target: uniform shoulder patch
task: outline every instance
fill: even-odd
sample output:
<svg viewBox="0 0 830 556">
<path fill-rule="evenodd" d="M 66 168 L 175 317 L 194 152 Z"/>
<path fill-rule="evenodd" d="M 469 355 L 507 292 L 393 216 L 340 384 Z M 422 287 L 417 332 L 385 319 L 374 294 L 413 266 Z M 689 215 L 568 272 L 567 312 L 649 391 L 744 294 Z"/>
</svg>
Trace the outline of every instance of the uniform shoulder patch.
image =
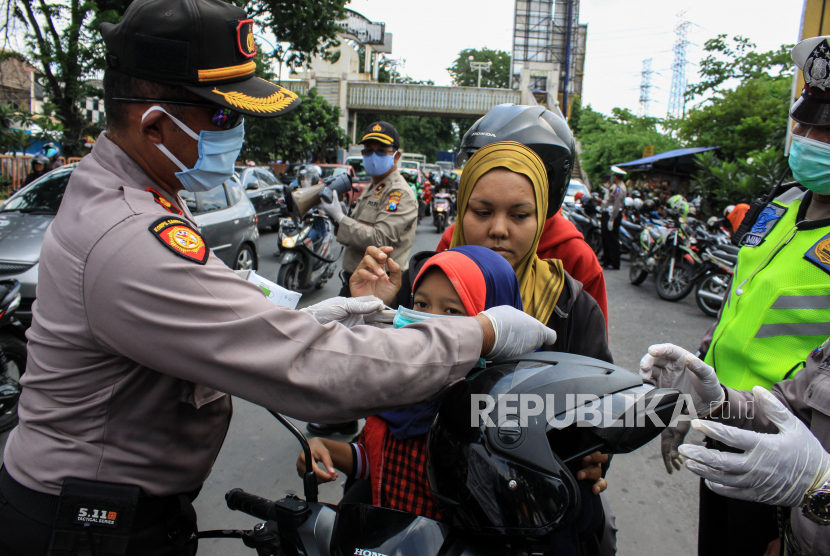
<svg viewBox="0 0 830 556">
<path fill-rule="evenodd" d="M 181 257 L 201 265 L 205 264 L 209 256 L 209 250 L 205 242 L 198 232 L 189 224 L 181 219 L 173 217 L 165 217 L 156 221 L 149 227 L 149 231 L 166 247 Z"/>
<path fill-rule="evenodd" d="M 386 211 L 390 212 L 396 212 L 400 204 L 403 193 L 398 191 L 394 191 L 389 194 Z"/>
<path fill-rule="evenodd" d="M 760 212 L 756 221 L 748 233 L 743 236 L 741 244 L 746 246 L 753 247 L 762 244 L 766 237 L 774 228 L 787 211 L 788 208 L 773 204 L 769 204 L 764 210 Z"/>
<path fill-rule="evenodd" d="M 810 357 L 813 357 L 817 355 L 823 351 L 827 346 L 830 342 L 830 338 L 828 338 L 811 352 Z"/>
<path fill-rule="evenodd" d="M 382 197 L 384 189 L 386 188 L 387 184 L 385 183 L 381 183 L 376 188 L 374 197 L 375 199 L 379 199 Z"/>
<path fill-rule="evenodd" d="M 830 274 L 830 234 L 827 234 L 815 244 L 805 253 L 804 258 L 811 262 L 820 268 L 826 273 Z"/>
<path fill-rule="evenodd" d="M 149 187 L 145 190 L 153 195 L 155 201 L 169 212 L 180 216 L 183 215 L 183 211 L 169 201 L 154 189 Z"/>
</svg>

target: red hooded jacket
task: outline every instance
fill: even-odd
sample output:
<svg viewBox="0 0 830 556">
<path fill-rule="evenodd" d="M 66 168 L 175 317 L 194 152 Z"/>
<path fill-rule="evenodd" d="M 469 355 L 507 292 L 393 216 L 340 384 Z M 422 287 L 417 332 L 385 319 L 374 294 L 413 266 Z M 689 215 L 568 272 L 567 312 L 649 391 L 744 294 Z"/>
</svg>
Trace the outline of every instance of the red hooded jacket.
<svg viewBox="0 0 830 556">
<path fill-rule="evenodd" d="M 543 259 L 562 259 L 564 269 L 575 279 L 582 283 L 583 287 L 596 301 L 604 316 L 608 328 L 608 310 L 606 288 L 603 272 L 598 260 L 590 246 L 584 241 L 584 237 L 571 222 L 563 217 L 560 211 L 547 220 L 537 250 L 537 255 Z M 435 251 L 443 251 L 449 248 L 454 228 L 453 224 L 444 233 Z"/>
</svg>

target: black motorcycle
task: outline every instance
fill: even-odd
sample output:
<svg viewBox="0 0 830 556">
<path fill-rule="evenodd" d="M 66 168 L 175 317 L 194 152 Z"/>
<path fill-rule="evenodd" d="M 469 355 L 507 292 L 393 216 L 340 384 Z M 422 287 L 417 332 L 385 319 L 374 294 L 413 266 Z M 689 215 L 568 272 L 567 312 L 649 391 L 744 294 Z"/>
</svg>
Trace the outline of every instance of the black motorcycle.
<svg viewBox="0 0 830 556">
<path fill-rule="evenodd" d="M 347 174 L 341 174 L 324 180 L 322 190 L 312 192 L 312 188 L 305 188 L 302 202 L 298 200 L 293 193 L 297 190 L 297 186 L 285 186 L 292 189 L 285 195 L 286 205 L 290 204 L 292 216 L 281 219 L 279 229 L 280 252 L 280 267 L 275 283 L 289 290 L 296 291 L 314 288 L 321 289 L 336 271 L 336 263 L 343 251 L 343 247 L 335 256 L 335 222 L 317 206 L 320 198 L 327 198 L 329 202 L 335 192 L 342 194 L 352 189 L 351 177 Z M 314 205 L 309 210 L 305 207 L 310 203 Z M 349 210 L 344 207 L 344 214 Z"/>
<path fill-rule="evenodd" d="M 591 197 L 583 197 L 580 204 L 574 204 L 572 208 L 568 207 L 567 217 L 582 234 L 585 240 L 599 258 L 603 248 L 601 226 L 597 204 L 597 200 Z"/>
<path fill-rule="evenodd" d="M 704 271 L 700 274 L 695 291 L 695 298 L 698 306 L 703 313 L 711 317 L 716 317 L 720 310 L 728 294 L 731 281 L 737 261 L 738 248 L 728 244 L 721 244 L 707 248 L 701 257 L 705 264 Z"/>
<path fill-rule="evenodd" d="M 220 530 L 195 533 L 195 538 L 238 538 L 261 556 L 376 556 L 416 554 L 421 556 L 456 555 L 461 556 L 553 554 L 554 535 L 571 527 L 583 508 L 598 510 L 596 502 L 575 479 L 582 457 L 594 452 L 628 453 L 646 444 L 663 430 L 683 402 L 676 389 L 656 389 L 624 369 L 582 356 L 547 352 L 522 355 L 504 363 L 493 365 L 451 388 L 427 438 L 427 472 L 433 496 L 445 519 L 441 522 L 403 511 L 352 503 L 337 505 L 318 503 L 315 472 L 309 469 L 303 477 L 305 499 L 292 495 L 273 501 L 234 488 L 224 495 L 229 508 L 264 521 L 250 530 Z M 495 396 L 506 391 L 562 399 L 562 406 L 554 405 L 552 421 L 498 415 L 499 409 L 480 414 L 481 427 L 470 427 L 470 404 L 476 395 Z M 599 402 L 600 421 L 581 425 L 580 407 L 565 407 L 566 392 L 573 392 L 574 385 L 597 396 L 586 403 Z M 309 445 L 300 431 L 280 413 L 271 412 L 301 443 L 306 462 L 312 461 Z M 511 380 L 511 375 L 521 372 L 525 381 Z M 573 543 L 573 537 L 567 536 L 558 541 Z"/>
<path fill-rule="evenodd" d="M 16 426 L 18 419 L 18 404 L 21 391 L 19 381 L 25 371 L 27 359 L 27 347 L 24 331 L 24 326 L 14 317 L 14 313 L 21 301 L 20 284 L 16 279 L 0 281 L 0 433 Z"/>
</svg>

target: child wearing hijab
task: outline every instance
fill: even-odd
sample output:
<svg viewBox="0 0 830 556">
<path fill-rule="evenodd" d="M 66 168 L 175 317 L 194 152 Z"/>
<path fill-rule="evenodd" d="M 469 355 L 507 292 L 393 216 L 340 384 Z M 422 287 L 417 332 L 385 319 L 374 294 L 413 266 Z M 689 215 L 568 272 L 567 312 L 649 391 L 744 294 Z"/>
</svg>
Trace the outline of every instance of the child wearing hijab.
<svg viewBox="0 0 830 556">
<path fill-rule="evenodd" d="M 373 504 L 440 520 L 441 516 L 432 498 L 426 474 L 426 443 L 427 433 L 441 405 L 441 400 L 434 400 L 386 412 L 369 418 L 357 442 L 351 444 L 318 438 L 309 441 L 314 461 L 323 463 L 324 469 L 315 464 L 318 482 L 329 482 L 337 479 L 336 467 L 350 477 L 371 480 Z M 411 291 L 413 310 L 400 306 L 394 322 L 396 328 L 437 316 L 470 316 L 495 306 L 509 305 L 521 310 L 523 305 L 515 272 L 504 258 L 491 250 L 477 246 L 463 246 L 434 255 L 421 266 Z M 307 467 L 302 453 L 296 463 L 301 477 Z"/>
</svg>

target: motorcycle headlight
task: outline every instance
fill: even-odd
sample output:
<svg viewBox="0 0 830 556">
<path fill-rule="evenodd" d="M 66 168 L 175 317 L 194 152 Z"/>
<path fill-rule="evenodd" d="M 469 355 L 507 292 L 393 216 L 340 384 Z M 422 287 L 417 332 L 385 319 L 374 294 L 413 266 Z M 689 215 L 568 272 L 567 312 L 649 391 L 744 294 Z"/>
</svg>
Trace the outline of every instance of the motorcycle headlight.
<svg viewBox="0 0 830 556">
<path fill-rule="evenodd" d="M 298 236 L 287 236 L 282 238 L 282 242 L 281 243 L 283 248 L 292 248 L 296 245 L 297 237 Z"/>
</svg>

